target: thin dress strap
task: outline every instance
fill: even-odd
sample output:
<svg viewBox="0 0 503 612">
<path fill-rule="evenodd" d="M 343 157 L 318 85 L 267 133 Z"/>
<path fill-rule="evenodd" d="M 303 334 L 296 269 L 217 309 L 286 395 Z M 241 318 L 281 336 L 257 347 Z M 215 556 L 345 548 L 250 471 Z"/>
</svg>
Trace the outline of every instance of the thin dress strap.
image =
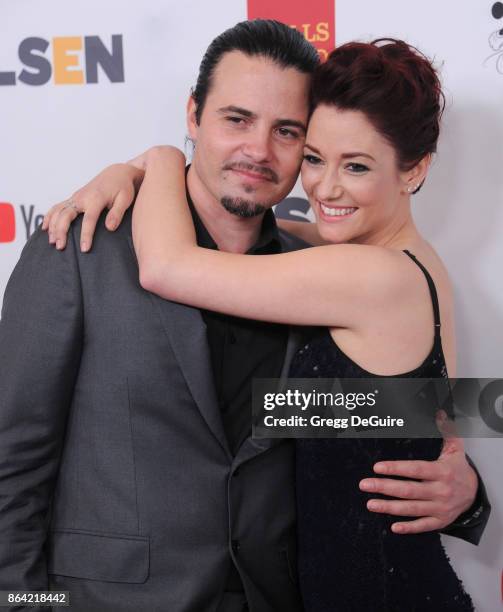
<svg viewBox="0 0 503 612">
<path fill-rule="evenodd" d="M 422 271 L 427 281 L 429 289 L 433 307 L 435 330 L 435 339 L 440 338 L 440 312 L 437 291 L 433 280 L 430 274 L 424 266 L 412 253 L 407 250 L 402 251 L 407 254 L 417 265 Z"/>
</svg>

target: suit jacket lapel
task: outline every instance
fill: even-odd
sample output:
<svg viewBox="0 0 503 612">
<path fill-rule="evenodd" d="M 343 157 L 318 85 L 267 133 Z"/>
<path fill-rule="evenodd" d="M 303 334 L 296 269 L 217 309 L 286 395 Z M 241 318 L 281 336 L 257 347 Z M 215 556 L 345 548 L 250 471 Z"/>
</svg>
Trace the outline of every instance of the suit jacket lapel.
<svg viewBox="0 0 503 612">
<path fill-rule="evenodd" d="M 191 393 L 204 419 L 209 427 L 229 456 L 231 455 L 226 438 L 218 405 L 214 384 L 210 353 L 206 333 L 206 326 L 198 309 L 167 301 L 155 295 L 151 294 L 155 305 L 158 310 L 164 328 Z"/>
<path fill-rule="evenodd" d="M 215 390 L 210 353 L 206 333 L 206 326 L 198 309 L 165 300 L 154 294 L 149 293 L 154 307 L 159 314 L 163 327 L 180 367 L 188 387 L 206 423 L 230 458 L 232 456 L 227 441 L 222 422 Z M 129 237 L 129 244 L 136 262 L 132 239 Z"/>
<path fill-rule="evenodd" d="M 267 438 L 255 439 L 251 436 L 244 441 L 236 456 L 236 463 L 240 464 L 268 450 L 274 446 L 283 442 L 284 438 Z M 300 330 L 295 328 L 290 328 L 283 365 L 278 384 L 278 392 L 286 385 L 292 359 L 300 345 L 302 338 L 302 334 Z"/>
</svg>

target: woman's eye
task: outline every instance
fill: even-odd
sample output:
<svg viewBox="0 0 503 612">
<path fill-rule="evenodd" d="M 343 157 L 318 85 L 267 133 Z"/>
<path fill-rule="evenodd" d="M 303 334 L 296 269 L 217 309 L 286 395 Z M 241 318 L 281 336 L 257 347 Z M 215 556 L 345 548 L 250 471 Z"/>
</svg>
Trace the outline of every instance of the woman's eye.
<svg viewBox="0 0 503 612">
<path fill-rule="evenodd" d="M 363 164 L 353 162 L 346 165 L 346 169 L 350 170 L 350 172 L 357 174 L 363 173 L 369 171 L 369 168 Z"/>
<path fill-rule="evenodd" d="M 312 165 L 316 165 L 320 164 L 322 160 L 318 157 L 310 154 L 307 154 L 303 156 L 303 159 L 308 163 Z"/>
</svg>

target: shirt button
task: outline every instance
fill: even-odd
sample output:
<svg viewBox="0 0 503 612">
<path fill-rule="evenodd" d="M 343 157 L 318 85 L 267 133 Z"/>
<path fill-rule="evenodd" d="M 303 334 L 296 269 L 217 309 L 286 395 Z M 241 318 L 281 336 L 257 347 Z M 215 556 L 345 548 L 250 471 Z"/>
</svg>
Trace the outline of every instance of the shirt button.
<svg viewBox="0 0 503 612">
<path fill-rule="evenodd" d="M 228 336 L 228 338 L 229 344 L 233 345 L 237 343 L 237 339 L 235 334 L 233 331 L 229 331 Z"/>
<path fill-rule="evenodd" d="M 225 402 L 221 404 L 221 409 L 223 413 L 227 413 L 228 412 L 230 408 L 230 404 L 227 402 Z"/>
<path fill-rule="evenodd" d="M 231 545 L 233 552 L 236 553 L 239 551 L 241 546 L 239 541 L 237 540 L 232 540 Z"/>
</svg>

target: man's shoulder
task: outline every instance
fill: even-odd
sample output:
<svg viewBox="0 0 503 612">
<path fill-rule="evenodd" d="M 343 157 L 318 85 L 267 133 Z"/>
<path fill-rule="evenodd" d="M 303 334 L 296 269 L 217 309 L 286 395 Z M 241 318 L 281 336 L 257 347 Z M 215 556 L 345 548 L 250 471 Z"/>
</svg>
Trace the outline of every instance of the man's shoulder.
<svg viewBox="0 0 503 612">
<path fill-rule="evenodd" d="M 126 246 L 133 248 L 132 235 L 132 210 L 131 208 L 126 211 L 120 224 L 115 231 L 109 231 L 105 225 L 105 220 L 109 210 L 104 210 L 99 217 L 96 226 L 92 244 L 91 251 L 97 254 L 104 252 L 108 252 Z M 75 221 L 71 224 L 70 232 L 72 232 L 74 244 L 79 246 L 83 220 L 83 215 L 79 215 Z"/>
<path fill-rule="evenodd" d="M 310 248 L 312 245 L 293 235 L 280 228 L 279 227 L 278 232 L 283 251 L 286 252 L 305 249 L 306 248 Z"/>
<path fill-rule="evenodd" d="M 83 215 L 79 215 L 71 224 L 68 233 L 66 249 L 59 251 L 48 242 L 48 234 L 39 227 L 29 238 L 23 248 L 18 264 L 22 264 L 27 261 L 39 262 L 40 265 L 46 265 L 48 261 L 53 265 L 59 261 L 77 258 L 86 257 L 87 253 L 82 253 L 79 246 L 82 228 Z M 131 214 L 130 210 L 126 211 L 122 223 L 113 233 L 105 228 L 106 209 L 100 216 L 96 225 L 91 251 L 95 256 L 116 249 L 121 245 L 133 249 Z"/>
</svg>

